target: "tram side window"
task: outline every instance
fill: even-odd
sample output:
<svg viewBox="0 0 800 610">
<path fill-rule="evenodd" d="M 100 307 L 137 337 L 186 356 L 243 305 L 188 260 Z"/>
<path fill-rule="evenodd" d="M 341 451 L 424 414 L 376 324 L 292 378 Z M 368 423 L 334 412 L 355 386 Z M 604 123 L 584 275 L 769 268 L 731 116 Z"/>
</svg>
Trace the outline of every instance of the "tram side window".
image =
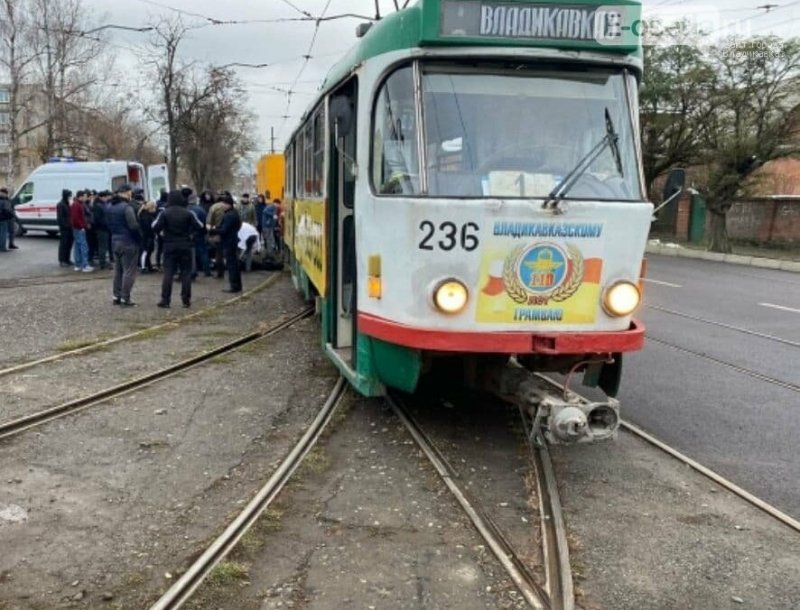
<svg viewBox="0 0 800 610">
<path fill-rule="evenodd" d="M 313 124 L 310 120 L 305 126 L 303 138 L 303 162 L 304 176 L 303 191 L 306 196 L 311 196 L 315 190 L 313 184 L 314 180 L 313 167 L 313 148 L 314 144 L 313 131 Z"/>
<path fill-rule="evenodd" d="M 321 107 L 315 113 L 313 119 L 313 148 L 312 169 L 313 173 L 312 190 L 312 194 L 318 197 L 323 197 L 324 165 L 324 143 L 325 139 L 324 128 L 325 123 L 323 119 L 324 111 Z"/>
<path fill-rule="evenodd" d="M 303 160 L 303 151 L 304 149 L 303 134 L 301 130 L 295 139 L 294 149 L 295 193 L 298 198 L 303 198 L 305 194 L 304 188 L 305 180 Z"/>
<path fill-rule="evenodd" d="M 390 194 L 414 195 L 420 193 L 419 168 L 417 141 L 416 109 L 414 99 L 413 73 L 409 66 L 395 71 L 385 82 L 377 98 L 373 120 L 373 144 L 372 177 L 374 188 L 379 194 Z"/>
<path fill-rule="evenodd" d="M 292 143 L 287 148 L 285 152 L 286 157 L 285 174 L 285 196 L 291 198 L 295 198 L 294 183 L 294 144 Z"/>
</svg>

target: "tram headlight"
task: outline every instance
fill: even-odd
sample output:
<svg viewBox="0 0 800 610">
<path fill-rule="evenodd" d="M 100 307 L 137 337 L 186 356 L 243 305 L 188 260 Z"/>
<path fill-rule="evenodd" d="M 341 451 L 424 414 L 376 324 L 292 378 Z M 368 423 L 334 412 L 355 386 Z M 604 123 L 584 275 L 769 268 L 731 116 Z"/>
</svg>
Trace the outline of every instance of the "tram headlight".
<svg viewBox="0 0 800 610">
<path fill-rule="evenodd" d="M 439 310 L 448 314 L 455 314 L 463 310 L 467 303 L 469 297 L 467 288 L 461 281 L 451 278 L 438 284 L 433 293 L 433 299 L 434 303 Z"/>
<path fill-rule="evenodd" d="M 619 317 L 623 317 L 632 314 L 637 308 L 641 301 L 641 294 L 638 287 L 634 283 L 627 281 L 620 281 L 613 284 L 605 290 L 603 298 L 603 308 L 610 316 Z"/>
</svg>

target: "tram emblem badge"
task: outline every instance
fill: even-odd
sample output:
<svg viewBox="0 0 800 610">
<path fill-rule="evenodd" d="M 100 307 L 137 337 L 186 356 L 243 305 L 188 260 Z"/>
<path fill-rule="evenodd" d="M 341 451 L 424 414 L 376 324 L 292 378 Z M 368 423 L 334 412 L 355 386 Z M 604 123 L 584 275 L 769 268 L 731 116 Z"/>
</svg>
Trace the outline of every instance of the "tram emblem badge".
<svg viewBox="0 0 800 610">
<path fill-rule="evenodd" d="M 506 258 L 503 265 L 503 285 L 507 294 L 517 303 L 531 305 L 547 305 L 550 301 L 563 302 L 573 296 L 579 289 L 584 279 L 585 266 L 582 254 L 575 246 L 567 244 L 565 249 L 552 243 L 542 243 L 531 246 L 518 246 Z"/>
</svg>

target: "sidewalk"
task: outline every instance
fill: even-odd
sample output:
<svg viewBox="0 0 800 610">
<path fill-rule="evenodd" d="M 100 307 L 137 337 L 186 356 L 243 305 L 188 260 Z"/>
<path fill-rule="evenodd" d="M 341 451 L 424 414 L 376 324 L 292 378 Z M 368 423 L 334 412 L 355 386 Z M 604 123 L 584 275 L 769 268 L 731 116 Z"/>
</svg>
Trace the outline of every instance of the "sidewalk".
<svg viewBox="0 0 800 610">
<path fill-rule="evenodd" d="M 662 242 L 658 239 L 653 239 L 648 242 L 646 252 L 652 254 L 706 260 L 769 269 L 800 273 L 800 252 L 763 250 L 755 248 L 739 247 L 734 246 L 735 253 L 729 254 L 710 252 L 695 246 L 671 242 Z"/>
</svg>

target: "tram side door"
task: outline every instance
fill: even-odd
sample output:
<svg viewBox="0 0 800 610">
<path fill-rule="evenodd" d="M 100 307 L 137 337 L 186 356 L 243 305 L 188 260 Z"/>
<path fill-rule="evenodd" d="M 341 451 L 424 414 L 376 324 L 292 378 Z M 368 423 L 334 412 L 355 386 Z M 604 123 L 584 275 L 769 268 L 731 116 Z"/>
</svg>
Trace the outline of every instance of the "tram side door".
<svg viewBox="0 0 800 610">
<path fill-rule="evenodd" d="M 357 87 L 355 78 L 338 90 L 330 99 L 330 119 L 331 140 L 334 144 L 332 152 L 332 192 L 336 195 L 332 206 L 335 213 L 334 224 L 336 228 L 335 243 L 336 264 L 334 268 L 333 285 L 336 297 L 335 312 L 335 322 L 331 325 L 333 333 L 332 344 L 352 368 L 356 368 L 356 326 L 357 298 L 356 279 L 357 273 L 356 254 L 355 215 L 356 121 Z"/>
</svg>

